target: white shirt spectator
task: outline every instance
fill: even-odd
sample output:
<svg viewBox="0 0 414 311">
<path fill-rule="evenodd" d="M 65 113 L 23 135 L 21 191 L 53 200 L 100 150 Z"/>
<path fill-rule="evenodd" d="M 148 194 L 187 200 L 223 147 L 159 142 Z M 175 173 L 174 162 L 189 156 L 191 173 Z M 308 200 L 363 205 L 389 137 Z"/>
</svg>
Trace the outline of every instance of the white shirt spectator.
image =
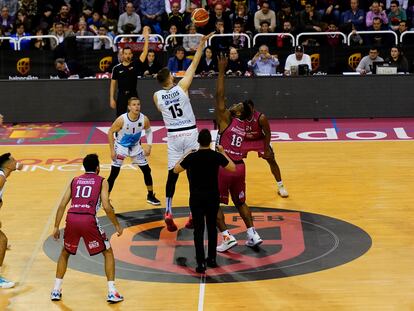
<svg viewBox="0 0 414 311">
<path fill-rule="evenodd" d="M 286 60 L 285 65 L 285 74 L 290 76 L 291 72 L 291 67 L 294 66 L 298 67 L 300 65 L 304 64 L 308 65 L 308 67 L 309 73 L 312 69 L 311 57 L 307 54 L 304 53 L 303 46 L 297 46 L 295 49 L 295 53 L 289 55 Z"/>
</svg>

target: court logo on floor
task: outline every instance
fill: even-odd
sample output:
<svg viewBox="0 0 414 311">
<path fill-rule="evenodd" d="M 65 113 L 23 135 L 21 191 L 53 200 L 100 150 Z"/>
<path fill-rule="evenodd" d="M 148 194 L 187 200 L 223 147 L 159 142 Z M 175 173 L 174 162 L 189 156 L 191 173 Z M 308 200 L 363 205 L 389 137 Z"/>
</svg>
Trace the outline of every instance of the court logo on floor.
<svg viewBox="0 0 414 311">
<path fill-rule="evenodd" d="M 259 248 L 253 249 L 245 246 L 246 236 L 246 229 L 242 220 L 234 208 L 226 208 L 225 213 L 226 221 L 232 234 L 237 238 L 239 245 L 224 253 L 218 253 L 217 260 L 219 267 L 207 270 L 207 283 L 251 281 L 286 277 L 315 272 L 335 267 L 356 259 L 368 251 L 372 242 L 368 234 L 360 228 L 344 221 L 321 215 L 303 212 L 269 208 L 251 207 L 256 229 L 265 241 Z M 174 208 L 175 221 L 180 230 L 173 232 L 167 231 L 164 225 L 162 209 L 147 210 L 124 213 L 118 216 L 125 229 L 121 237 L 117 237 L 112 226 L 106 217 L 101 217 L 100 222 L 111 239 L 111 244 L 114 250 L 117 268 L 117 278 L 156 282 L 199 283 L 199 275 L 193 271 L 196 264 L 192 230 L 184 228 L 189 208 Z M 104 275 L 102 255 L 90 257 L 84 247 L 80 246 L 77 255 L 70 259 L 69 264 L 70 268 L 96 274 Z M 50 237 L 45 241 L 44 248 L 47 255 L 55 261 L 59 255 L 61 246 Z"/>
</svg>

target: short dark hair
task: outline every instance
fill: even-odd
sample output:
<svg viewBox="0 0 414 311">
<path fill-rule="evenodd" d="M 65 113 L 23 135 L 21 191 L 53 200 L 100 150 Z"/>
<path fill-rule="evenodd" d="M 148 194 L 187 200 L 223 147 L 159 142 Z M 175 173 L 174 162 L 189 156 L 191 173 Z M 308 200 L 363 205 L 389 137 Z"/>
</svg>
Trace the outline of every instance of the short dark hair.
<svg viewBox="0 0 414 311">
<path fill-rule="evenodd" d="M 136 100 L 140 101 L 141 100 L 137 97 L 132 97 L 128 99 L 128 106 L 132 101 Z"/>
<path fill-rule="evenodd" d="M 210 131 L 207 129 L 203 129 L 199 132 L 198 139 L 198 143 L 199 143 L 201 147 L 209 147 L 211 143 L 212 139 Z"/>
<path fill-rule="evenodd" d="M 1 155 L 0 158 L 0 168 L 2 168 L 5 163 L 10 159 L 11 153 L 5 153 Z"/>
<path fill-rule="evenodd" d="M 162 85 L 164 85 L 168 79 L 170 75 L 170 70 L 166 67 L 165 67 L 158 71 L 157 76 L 157 81 Z"/>
<path fill-rule="evenodd" d="M 131 50 L 132 53 L 132 48 L 130 46 L 126 46 L 122 49 L 122 53 L 124 53 L 125 50 Z"/>
<path fill-rule="evenodd" d="M 83 166 L 86 172 L 95 172 L 96 170 L 99 166 L 99 162 L 98 155 L 96 154 L 88 154 L 83 160 Z"/>
<path fill-rule="evenodd" d="M 185 53 L 185 50 L 183 46 L 179 46 L 175 49 L 174 54 L 174 55 L 179 51 L 181 51 Z"/>
<path fill-rule="evenodd" d="M 266 25 L 270 26 L 270 22 L 268 20 L 264 20 L 260 22 L 260 26 L 264 25 L 262 24 L 268 24 Z"/>
</svg>

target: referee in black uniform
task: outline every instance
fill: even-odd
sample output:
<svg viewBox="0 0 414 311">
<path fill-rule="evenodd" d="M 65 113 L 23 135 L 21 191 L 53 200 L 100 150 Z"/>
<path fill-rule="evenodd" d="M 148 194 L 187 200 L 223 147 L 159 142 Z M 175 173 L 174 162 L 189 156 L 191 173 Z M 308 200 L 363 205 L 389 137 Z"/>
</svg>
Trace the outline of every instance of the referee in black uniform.
<svg viewBox="0 0 414 311">
<path fill-rule="evenodd" d="M 133 55 L 131 47 L 125 47 L 122 51 L 122 62 L 119 64 L 113 67 L 110 88 L 110 106 L 112 109 L 116 109 L 116 113 L 117 117 L 127 112 L 128 99 L 132 97 L 138 97 L 137 90 L 137 76 L 142 74 L 143 70 L 143 65 L 147 57 L 149 41 L 149 33 L 148 26 L 145 26 L 143 30 L 143 35 L 145 40 L 143 50 L 138 61 L 132 61 Z M 115 101 L 115 94 L 116 86 L 118 86 L 118 93 Z"/>
<path fill-rule="evenodd" d="M 199 150 L 188 154 L 175 166 L 174 173 L 179 173 L 187 169 L 190 188 L 190 207 L 193 219 L 194 229 L 194 241 L 196 253 L 197 266 L 196 271 L 199 273 L 204 273 L 206 269 L 206 262 L 209 267 L 217 267 L 216 258 L 217 236 L 216 221 L 219 208 L 219 198 L 218 177 L 219 165 L 230 171 L 235 171 L 235 165 L 232 161 L 225 153 L 222 147 L 218 146 L 218 153 L 210 149 L 211 135 L 209 129 L 204 129 L 199 132 L 198 141 L 200 145 Z M 208 239 L 208 256 L 207 260 L 205 259 L 204 244 L 204 236 L 205 220 L 207 225 Z"/>
</svg>

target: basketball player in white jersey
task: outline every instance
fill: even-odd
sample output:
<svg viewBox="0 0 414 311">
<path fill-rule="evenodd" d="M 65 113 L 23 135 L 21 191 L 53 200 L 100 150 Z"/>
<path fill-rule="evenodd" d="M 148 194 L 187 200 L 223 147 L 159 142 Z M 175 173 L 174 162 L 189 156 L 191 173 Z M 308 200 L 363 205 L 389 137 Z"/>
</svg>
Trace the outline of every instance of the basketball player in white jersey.
<svg viewBox="0 0 414 311">
<path fill-rule="evenodd" d="M 21 170 L 24 166 L 19 163 L 12 157 L 10 153 L 5 153 L 0 156 L 0 208 L 2 207 L 3 203 L 2 197 L 3 195 L 5 184 L 8 178 L 13 171 L 17 170 Z M 8 240 L 6 235 L 0 230 L 0 274 L 2 274 L 2 266 L 4 259 L 7 247 Z M 15 283 L 4 278 L 0 276 L 0 288 L 10 288 L 15 286 Z M 0 223 L 0 227 L 1 229 L 1 221 Z"/>
<path fill-rule="evenodd" d="M 131 97 L 128 101 L 128 112 L 119 116 L 112 125 L 108 132 L 108 138 L 112 161 L 111 170 L 108 180 L 109 188 L 109 192 L 111 192 L 115 181 L 125 158 L 130 157 L 133 164 L 137 164 L 144 176 L 144 180 L 148 191 L 147 198 L 147 202 L 153 205 L 160 205 L 160 201 L 155 196 L 153 192 L 153 182 L 151 174 L 151 170 L 147 161 L 146 156 L 150 156 L 153 137 L 150 124 L 148 117 L 141 113 L 141 107 L 140 100 L 136 97 Z M 141 146 L 140 142 L 142 133 L 145 129 L 145 133 L 147 142 L 146 146 Z"/>
<path fill-rule="evenodd" d="M 163 120 L 168 132 L 167 138 L 168 152 L 168 176 L 166 186 L 166 205 L 165 222 L 169 231 L 176 231 L 177 227 L 173 221 L 172 212 L 172 200 L 175 190 L 175 186 L 179 175 L 173 172 L 173 168 L 186 153 L 192 150 L 198 149 L 199 146 L 197 141 L 198 135 L 195 118 L 190 101 L 188 91 L 191 85 L 197 67 L 200 61 L 205 44 L 213 34 L 213 32 L 201 39 L 200 43 L 194 56 L 191 64 L 186 71 L 184 77 L 180 80 L 178 84 L 174 84 L 174 78 L 168 68 L 164 68 L 159 71 L 156 78 L 163 88 L 155 93 L 153 97 L 156 107 L 162 114 Z M 191 226 L 191 215 L 188 225 Z"/>
</svg>

